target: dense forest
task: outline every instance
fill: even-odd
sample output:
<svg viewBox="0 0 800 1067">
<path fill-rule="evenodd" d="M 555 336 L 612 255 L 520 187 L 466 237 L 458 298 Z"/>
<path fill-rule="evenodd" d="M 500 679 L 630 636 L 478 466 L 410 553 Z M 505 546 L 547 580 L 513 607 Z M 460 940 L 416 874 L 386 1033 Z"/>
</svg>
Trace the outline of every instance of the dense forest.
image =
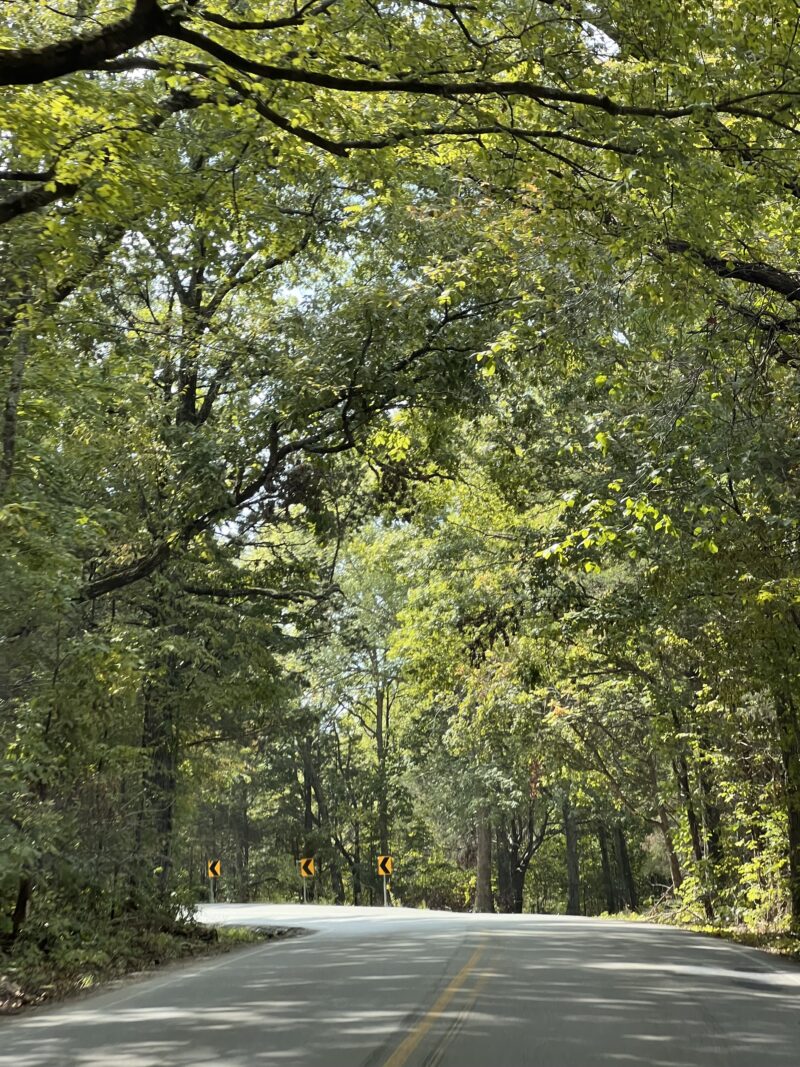
<svg viewBox="0 0 800 1067">
<path fill-rule="evenodd" d="M 298 859 L 314 856 L 316 901 L 382 904 L 377 855 L 393 855 L 392 901 L 416 907 L 599 914 L 656 908 L 680 920 L 800 928 L 800 228 L 800 8 L 791 0 L 263 0 L 9 0 L 0 11 L 0 728 L 5 755 L 0 782 L 0 934 L 6 952 L 46 951 L 125 925 L 163 926 L 208 894 L 207 859 L 221 859 L 220 900 L 301 900 Z"/>
</svg>

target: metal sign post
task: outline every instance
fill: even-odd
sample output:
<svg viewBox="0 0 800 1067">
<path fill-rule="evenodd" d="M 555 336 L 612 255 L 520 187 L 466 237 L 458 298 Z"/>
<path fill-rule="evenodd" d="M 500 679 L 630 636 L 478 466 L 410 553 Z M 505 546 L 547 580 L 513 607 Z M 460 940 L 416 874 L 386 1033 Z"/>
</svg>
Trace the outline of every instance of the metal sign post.
<svg viewBox="0 0 800 1067">
<path fill-rule="evenodd" d="M 299 868 L 301 876 L 303 880 L 303 903 L 308 904 L 307 885 L 307 879 L 315 877 L 315 866 L 313 857 L 306 857 L 299 860 Z"/>
<path fill-rule="evenodd" d="M 383 889 L 384 907 L 388 907 L 388 899 L 387 880 L 391 875 L 393 871 L 393 857 L 389 855 L 379 855 L 377 864 L 378 874 L 383 878 Z"/>
<path fill-rule="evenodd" d="M 210 903 L 216 903 L 216 882 L 221 874 L 221 860 L 207 860 L 207 874 L 209 879 L 210 889 Z"/>
</svg>

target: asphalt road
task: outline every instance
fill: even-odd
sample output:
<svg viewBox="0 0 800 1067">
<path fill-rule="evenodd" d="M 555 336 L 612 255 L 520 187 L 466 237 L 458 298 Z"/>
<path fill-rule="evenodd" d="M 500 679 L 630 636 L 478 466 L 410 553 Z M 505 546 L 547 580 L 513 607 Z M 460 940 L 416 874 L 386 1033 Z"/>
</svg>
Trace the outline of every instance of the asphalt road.
<svg viewBox="0 0 800 1067">
<path fill-rule="evenodd" d="M 800 1067 L 800 970 L 756 952 L 676 930 L 639 924 L 541 916 L 484 916 L 374 909 L 219 904 L 201 908 L 204 920 L 237 925 L 297 924 L 314 931 L 306 936 L 240 950 L 221 958 L 171 969 L 155 977 L 135 980 L 64 1007 L 44 1009 L 5 1021 L 0 1029 L 0 1065 L 6 1067 L 181 1067 L 204 1064 L 246 1067 L 578 1067 L 649 1065 L 656 1067 Z"/>
</svg>

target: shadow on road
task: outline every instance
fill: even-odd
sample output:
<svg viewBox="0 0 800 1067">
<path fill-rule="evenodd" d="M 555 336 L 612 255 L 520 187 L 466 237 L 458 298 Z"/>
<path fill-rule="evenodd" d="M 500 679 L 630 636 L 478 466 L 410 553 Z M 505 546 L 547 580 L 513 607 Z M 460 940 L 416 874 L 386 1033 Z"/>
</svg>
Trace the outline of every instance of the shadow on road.
<svg viewBox="0 0 800 1067">
<path fill-rule="evenodd" d="M 185 973 L 154 979 L 68 1007 L 9 1021 L 0 1048 L 0 1064 L 18 1067 L 173 1067 L 210 1062 L 240 1067 L 289 1064 L 313 1067 L 382 1067 L 424 1019 L 428 1029 L 407 1060 L 409 1067 L 501 1067 L 530 1064 L 539 1067 L 589 1067 L 616 1064 L 647 1064 L 653 1067 L 705 1067 L 709 1064 L 749 1067 L 798 1067 L 800 1059 L 799 980 L 787 970 L 773 970 L 758 956 L 716 941 L 641 926 L 537 918 L 516 920 L 449 917 L 413 926 L 376 922 L 349 929 L 344 937 L 331 933 L 245 951 Z M 473 971 L 439 1014 L 430 1018 L 431 1008 L 477 944 L 483 947 Z"/>
</svg>

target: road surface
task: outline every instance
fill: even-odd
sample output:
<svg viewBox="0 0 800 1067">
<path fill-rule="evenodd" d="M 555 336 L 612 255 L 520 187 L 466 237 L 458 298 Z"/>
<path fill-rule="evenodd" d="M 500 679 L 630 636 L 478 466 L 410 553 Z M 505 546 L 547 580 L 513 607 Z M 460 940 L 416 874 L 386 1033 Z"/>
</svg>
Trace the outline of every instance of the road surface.
<svg viewBox="0 0 800 1067">
<path fill-rule="evenodd" d="M 220 1064 L 229 1067 L 627 1067 L 640 1064 L 655 1067 L 800 1067 L 800 971 L 749 949 L 663 927 L 565 917 L 457 915 L 405 910 L 223 904 L 201 908 L 203 919 L 233 925 L 303 925 L 312 934 L 240 950 L 224 957 L 175 968 L 60 1007 L 44 1009 L 4 1021 L 0 1035 L 0 1065 L 7 1067 L 177 1067 Z"/>
</svg>

